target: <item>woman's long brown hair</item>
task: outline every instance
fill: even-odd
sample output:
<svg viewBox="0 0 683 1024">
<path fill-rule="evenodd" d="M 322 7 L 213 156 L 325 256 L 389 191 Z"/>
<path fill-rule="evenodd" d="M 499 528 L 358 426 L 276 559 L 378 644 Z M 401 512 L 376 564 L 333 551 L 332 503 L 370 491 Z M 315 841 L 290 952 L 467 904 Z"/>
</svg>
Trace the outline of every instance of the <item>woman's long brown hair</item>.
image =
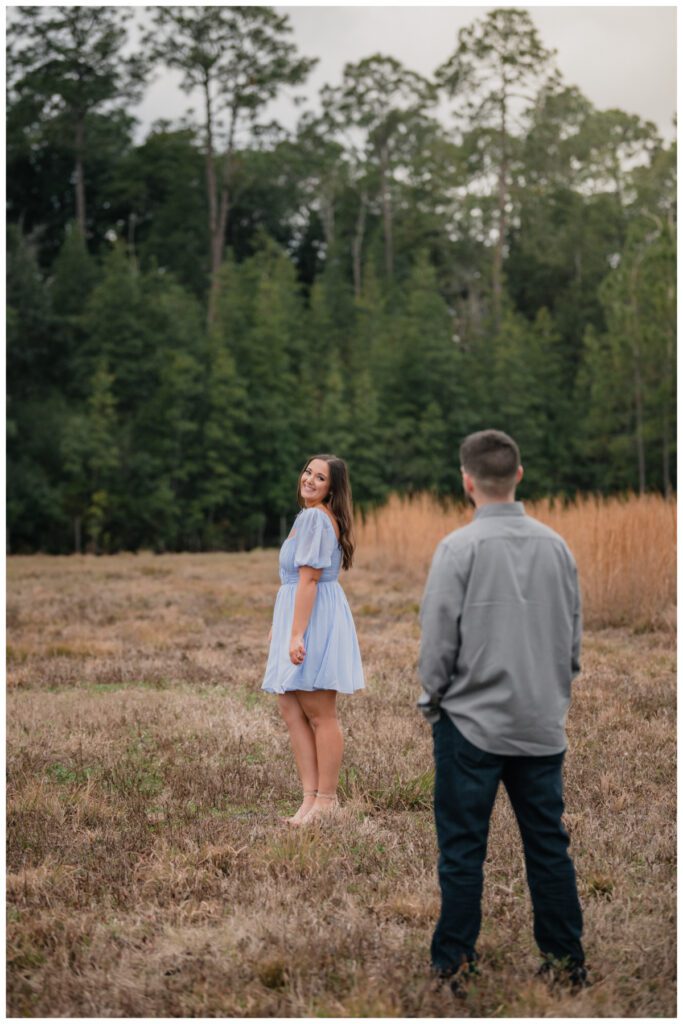
<svg viewBox="0 0 683 1024">
<path fill-rule="evenodd" d="M 304 507 L 304 502 L 301 496 L 301 485 L 303 473 L 313 460 L 318 459 L 326 462 L 330 471 L 330 490 L 323 502 L 333 514 L 339 527 L 339 543 L 342 549 L 342 567 L 347 570 L 352 566 L 355 543 L 353 532 L 353 515 L 352 494 L 346 462 L 333 454 L 317 454 L 308 458 L 299 475 L 297 489 L 297 500 L 300 507 Z"/>
</svg>

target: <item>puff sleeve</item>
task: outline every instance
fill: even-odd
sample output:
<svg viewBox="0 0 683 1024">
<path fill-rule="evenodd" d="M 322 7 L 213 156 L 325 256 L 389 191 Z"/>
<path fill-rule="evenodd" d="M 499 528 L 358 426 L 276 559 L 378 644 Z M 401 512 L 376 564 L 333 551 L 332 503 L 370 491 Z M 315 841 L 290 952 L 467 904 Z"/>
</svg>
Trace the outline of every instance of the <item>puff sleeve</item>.
<svg viewBox="0 0 683 1024">
<path fill-rule="evenodd" d="M 332 555 L 337 542 L 334 530 L 326 514 L 322 510 L 312 508 L 303 510 L 297 521 L 296 526 L 294 562 L 297 568 L 306 566 L 317 569 L 328 568 L 332 562 Z"/>
</svg>

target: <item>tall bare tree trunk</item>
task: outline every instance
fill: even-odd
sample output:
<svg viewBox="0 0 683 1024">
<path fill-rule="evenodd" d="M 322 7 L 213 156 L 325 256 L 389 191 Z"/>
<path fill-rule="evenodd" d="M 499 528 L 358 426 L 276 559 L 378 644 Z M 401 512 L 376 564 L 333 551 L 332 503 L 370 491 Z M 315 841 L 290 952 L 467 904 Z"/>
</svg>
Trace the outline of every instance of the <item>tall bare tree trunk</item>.
<svg viewBox="0 0 683 1024">
<path fill-rule="evenodd" d="M 222 263 L 229 208 L 229 195 L 227 183 L 223 183 L 221 190 L 220 203 L 214 232 L 211 238 L 211 280 L 207 319 L 209 327 L 215 322 L 220 285 L 219 272 Z"/>
<path fill-rule="evenodd" d="M 135 231 L 137 219 L 136 213 L 132 211 L 129 216 L 128 223 L 128 254 L 134 271 L 138 271 L 138 264 L 135 247 Z"/>
<path fill-rule="evenodd" d="M 502 277 L 503 249 L 507 226 L 507 172 L 508 168 L 507 151 L 507 118 L 505 89 L 504 88 L 501 103 L 501 130 L 502 150 L 498 181 L 498 226 L 497 237 L 493 255 L 492 278 L 493 305 L 494 321 L 497 328 L 500 322 L 502 303 Z"/>
<path fill-rule="evenodd" d="M 211 279 L 207 315 L 207 322 L 209 329 L 215 321 L 220 287 L 219 273 L 223 258 L 230 204 L 230 190 L 232 170 L 233 148 L 237 114 L 233 107 L 231 118 L 227 149 L 222 161 L 220 192 L 219 198 L 213 156 L 211 160 L 211 183 L 213 191 L 210 195 L 210 241 Z M 207 152 L 209 148 L 210 106 L 207 86 Z"/>
<path fill-rule="evenodd" d="M 83 159 L 85 136 L 84 117 L 79 114 L 75 129 L 75 184 L 76 218 L 83 240 L 86 236 L 86 207 L 85 192 Z"/>
<path fill-rule="evenodd" d="M 335 239 L 335 210 L 333 189 L 327 190 L 323 188 L 320 194 L 320 209 L 324 235 L 328 253 L 332 249 Z"/>
<path fill-rule="evenodd" d="M 385 270 L 388 281 L 392 281 L 393 275 L 394 258 L 393 251 L 393 228 L 390 190 L 388 184 L 388 147 L 384 144 L 381 151 L 381 192 L 383 216 L 385 255 Z"/>
<path fill-rule="evenodd" d="M 213 118 L 209 82 L 207 77 L 203 84 L 205 103 L 206 127 L 206 150 L 205 155 L 208 205 L 209 255 L 211 280 L 208 306 L 207 323 L 210 328 L 214 318 L 214 281 L 215 261 L 214 242 L 218 220 L 218 209 L 216 178 L 213 148 Z"/>
<path fill-rule="evenodd" d="M 477 338 L 481 335 L 481 305 L 479 292 L 471 280 L 468 284 L 468 293 L 467 297 L 468 315 L 470 330 L 470 336 Z"/>
<path fill-rule="evenodd" d="M 218 213 L 218 188 L 216 182 L 216 168 L 214 163 L 213 146 L 213 113 L 211 103 L 211 91 L 209 87 L 209 79 L 205 78 L 203 86 L 204 90 L 204 107 L 206 114 L 206 172 L 207 194 L 209 201 L 209 269 L 211 276 L 211 282 L 209 288 L 209 301 L 207 313 L 207 327 L 211 327 L 214 321 L 216 313 L 216 236 L 219 218 Z"/>
<path fill-rule="evenodd" d="M 367 197 L 364 191 L 361 195 L 360 206 L 356 223 L 356 229 L 352 244 L 354 287 L 354 293 L 356 300 L 360 299 L 362 292 L 362 249 L 365 226 L 367 206 Z"/>
</svg>

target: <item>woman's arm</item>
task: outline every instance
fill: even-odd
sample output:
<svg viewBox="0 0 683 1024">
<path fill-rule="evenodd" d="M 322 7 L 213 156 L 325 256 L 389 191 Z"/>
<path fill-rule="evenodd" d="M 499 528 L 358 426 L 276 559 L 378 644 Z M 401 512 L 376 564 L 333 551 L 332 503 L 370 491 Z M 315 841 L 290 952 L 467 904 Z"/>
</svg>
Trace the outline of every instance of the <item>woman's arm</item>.
<svg viewBox="0 0 683 1024">
<path fill-rule="evenodd" d="M 303 637 L 309 623 L 315 601 L 318 581 L 323 570 L 301 565 L 299 569 L 299 578 L 296 591 L 294 612 L 290 644 L 290 659 L 293 664 L 301 664 L 305 656 Z"/>
</svg>

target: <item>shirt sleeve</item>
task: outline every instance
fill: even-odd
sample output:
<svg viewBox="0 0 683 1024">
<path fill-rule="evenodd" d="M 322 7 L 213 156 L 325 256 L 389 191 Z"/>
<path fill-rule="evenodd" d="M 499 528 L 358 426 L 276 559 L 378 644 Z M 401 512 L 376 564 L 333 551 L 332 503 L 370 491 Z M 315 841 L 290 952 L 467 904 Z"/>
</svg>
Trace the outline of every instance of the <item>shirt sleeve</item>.
<svg viewBox="0 0 683 1024">
<path fill-rule="evenodd" d="M 337 542 L 331 523 L 326 523 L 327 514 L 317 509 L 305 509 L 300 516 L 296 524 L 294 562 L 297 567 L 306 566 L 318 569 L 328 568 L 331 564 L 334 548 Z"/>
<path fill-rule="evenodd" d="M 441 699 L 449 686 L 452 674 L 455 670 L 460 644 L 460 622 L 465 590 L 464 574 L 457 557 L 443 542 L 435 552 L 425 589 L 420 610 L 421 638 L 419 661 L 419 673 L 422 686 L 422 693 L 418 701 L 418 708 L 429 722 L 433 723 L 439 720 Z"/>
</svg>

